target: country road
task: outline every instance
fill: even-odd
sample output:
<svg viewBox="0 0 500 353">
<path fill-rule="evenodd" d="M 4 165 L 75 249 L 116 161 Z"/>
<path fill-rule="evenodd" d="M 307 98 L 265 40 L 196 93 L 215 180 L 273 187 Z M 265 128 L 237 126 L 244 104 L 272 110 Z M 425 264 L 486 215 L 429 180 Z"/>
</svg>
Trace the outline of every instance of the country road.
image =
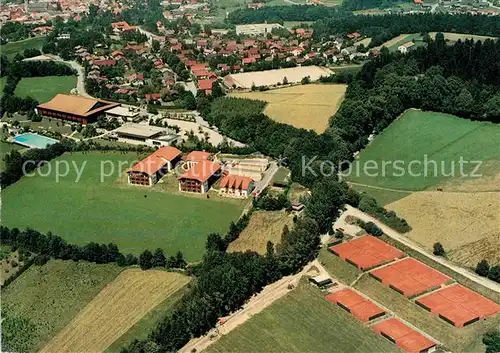
<svg viewBox="0 0 500 353">
<path fill-rule="evenodd" d="M 83 67 L 75 61 L 69 61 L 65 60 L 58 56 L 54 55 L 50 55 L 49 57 L 53 59 L 55 61 L 64 63 L 70 66 L 75 70 L 77 71 L 77 84 L 78 94 L 85 97 L 90 98 L 94 98 L 87 93 L 85 89 L 85 83 L 84 79 L 85 77 L 85 73 Z"/>
<path fill-rule="evenodd" d="M 351 206 L 346 205 L 346 210 L 343 215 L 345 214 L 354 216 L 366 222 L 374 222 L 387 236 L 409 247 L 427 257 L 475 282 L 478 284 L 497 292 L 500 292 L 500 285 L 484 277 L 478 275 L 463 268 L 453 264 L 441 257 L 436 256 L 427 252 L 407 237 L 387 226 L 378 220 Z"/>
</svg>

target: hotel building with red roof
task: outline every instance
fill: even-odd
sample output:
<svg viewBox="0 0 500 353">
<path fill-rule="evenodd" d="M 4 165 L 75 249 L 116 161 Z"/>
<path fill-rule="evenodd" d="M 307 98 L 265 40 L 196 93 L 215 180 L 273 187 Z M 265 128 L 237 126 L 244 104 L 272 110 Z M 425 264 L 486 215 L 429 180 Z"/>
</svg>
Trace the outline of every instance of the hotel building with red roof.
<svg viewBox="0 0 500 353">
<path fill-rule="evenodd" d="M 136 164 L 127 171 L 128 177 L 128 183 L 132 184 L 148 186 L 152 186 L 165 174 L 174 168 L 176 163 L 181 160 L 181 151 L 174 147 L 168 146 L 160 148 L 153 153 Z"/>
<path fill-rule="evenodd" d="M 221 169 L 220 165 L 211 161 L 209 161 L 207 156 L 207 159 L 198 161 L 189 169 L 185 173 L 178 177 L 179 185 L 179 191 L 187 192 L 204 193 L 208 192 L 212 184 L 218 179 Z M 192 152 L 187 156 L 189 157 L 193 152 Z"/>
</svg>

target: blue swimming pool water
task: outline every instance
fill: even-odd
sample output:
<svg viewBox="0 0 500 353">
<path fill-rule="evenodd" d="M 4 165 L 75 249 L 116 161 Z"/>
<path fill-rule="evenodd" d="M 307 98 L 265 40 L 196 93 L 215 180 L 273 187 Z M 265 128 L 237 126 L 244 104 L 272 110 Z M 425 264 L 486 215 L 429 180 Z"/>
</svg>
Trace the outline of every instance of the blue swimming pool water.
<svg viewBox="0 0 500 353">
<path fill-rule="evenodd" d="M 14 137 L 14 142 L 27 147 L 34 148 L 45 148 L 49 145 L 59 142 L 58 140 L 47 137 L 33 133 L 24 133 Z"/>
</svg>

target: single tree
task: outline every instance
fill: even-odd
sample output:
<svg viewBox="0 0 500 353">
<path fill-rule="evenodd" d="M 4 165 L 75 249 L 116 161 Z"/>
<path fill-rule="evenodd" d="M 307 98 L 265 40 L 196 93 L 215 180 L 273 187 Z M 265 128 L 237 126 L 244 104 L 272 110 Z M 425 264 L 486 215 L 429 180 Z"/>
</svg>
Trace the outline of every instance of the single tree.
<svg viewBox="0 0 500 353">
<path fill-rule="evenodd" d="M 139 266 L 142 268 L 140 269 L 146 270 L 152 268 L 153 264 L 153 257 L 152 253 L 148 250 L 145 250 L 144 252 L 140 254 L 139 259 Z"/>
<path fill-rule="evenodd" d="M 487 260 L 483 259 L 477 264 L 475 272 L 479 275 L 484 277 L 488 276 L 490 270 L 490 266 Z"/>
<path fill-rule="evenodd" d="M 154 252 L 152 264 L 153 262 L 153 267 L 165 267 L 166 263 L 166 258 L 161 248 L 157 248 Z"/>
<path fill-rule="evenodd" d="M 436 242 L 433 246 L 433 254 L 437 256 L 443 256 L 445 253 L 445 251 L 441 243 L 440 242 Z"/>
</svg>

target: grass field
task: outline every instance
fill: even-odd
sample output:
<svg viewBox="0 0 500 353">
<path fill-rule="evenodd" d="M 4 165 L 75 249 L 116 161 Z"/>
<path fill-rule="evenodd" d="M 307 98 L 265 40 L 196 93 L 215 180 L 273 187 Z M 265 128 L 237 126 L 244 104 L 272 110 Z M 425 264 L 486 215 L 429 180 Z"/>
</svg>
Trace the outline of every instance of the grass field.
<svg viewBox="0 0 500 353">
<path fill-rule="evenodd" d="M 192 197 L 157 191 L 159 189 L 125 185 L 116 181 L 124 176 L 122 171 L 144 156 L 136 153 L 114 153 L 90 152 L 85 154 L 79 153 L 67 154 L 49 163 L 40 170 L 48 176 L 25 177 L 2 192 L 3 209 L 2 220 L 5 226 L 22 228 L 31 227 L 43 232 L 51 231 L 72 243 L 82 245 L 92 241 L 97 242 L 116 243 L 122 252 L 130 252 L 137 255 L 145 249 L 162 248 L 169 256 L 180 250 L 188 261 L 200 260 L 204 250 L 206 236 L 212 232 L 226 233 L 230 220 L 237 220 L 244 205 L 224 201 L 215 197 L 210 198 Z M 67 163 L 72 167 L 66 176 L 56 180 L 56 165 L 60 165 L 63 171 L 62 163 Z M 80 169 L 85 166 L 77 183 L 75 165 Z"/>
<path fill-rule="evenodd" d="M 22 78 L 16 87 L 15 95 L 23 98 L 29 96 L 37 100 L 41 103 L 44 103 L 52 99 L 57 93 L 70 93 L 71 89 L 75 88 L 77 83 L 77 76 L 48 76 L 46 77 L 38 77 Z"/>
<path fill-rule="evenodd" d="M 4 318 L 2 325 L 3 348 L 8 347 L 8 351 L 25 352 L 35 352 L 59 331 L 67 325 L 72 319 L 106 284 L 114 279 L 122 269 L 113 264 L 98 265 L 86 262 L 80 262 L 53 260 L 42 266 L 32 266 L 6 288 L 2 290 L 2 314 Z"/>
<path fill-rule="evenodd" d="M 138 322 L 111 344 L 104 352 L 107 353 L 120 353 L 123 348 L 127 348 L 136 339 L 140 340 L 147 339 L 148 335 L 155 329 L 160 321 L 171 312 L 174 307 L 174 305 L 188 290 L 186 285 L 170 295 L 161 303 L 152 309 Z"/>
<path fill-rule="evenodd" d="M 476 350 L 471 350 L 472 347 L 476 347 L 480 342 L 482 334 L 496 327 L 500 324 L 500 315 L 476 322 L 463 328 L 457 328 L 422 308 L 407 298 L 369 276 L 365 275 L 357 283 L 355 288 L 367 295 L 374 300 L 391 309 L 395 314 L 422 330 L 428 333 L 441 342 L 452 352 L 479 352 Z"/>
<path fill-rule="evenodd" d="M 435 242 L 441 242 L 446 251 L 456 249 L 466 244 L 484 239 L 496 234 L 500 234 L 499 226 L 500 222 L 500 192 L 458 193 L 433 191 L 435 192 L 418 192 L 386 206 L 387 209 L 392 210 L 405 218 L 413 229 L 405 235 L 421 245 L 431 252 Z M 500 250 L 500 244 L 496 249 Z"/>
<path fill-rule="evenodd" d="M 366 185 L 410 191 L 418 191 L 428 189 L 433 189 L 438 185 L 457 178 L 461 181 L 467 178 L 461 176 L 459 163 L 461 158 L 466 161 L 484 161 L 500 159 L 497 142 L 500 138 L 500 126 L 489 123 L 475 122 L 445 114 L 412 110 L 406 112 L 379 135 L 360 153 L 359 158 L 354 164 L 351 175 L 346 180 Z M 469 163 L 463 165 L 463 174 L 467 175 L 472 173 L 476 164 Z M 480 168 L 475 172 L 485 174 L 499 172 L 488 168 Z M 375 161 L 377 169 L 364 169 L 371 168 Z M 456 176 L 446 176 L 452 174 Z"/>
<path fill-rule="evenodd" d="M 7 79 L 7 77 L 0 77 L 0 98 L 3 94 L 3 92 Z"/>
<path fill-rule="evenodd" d="M 271 352 L 357 352 L 369 353 L 382 352 L 386 353 L 395 352 L 400 352 L 392 343 L 375 333 L 341 308 L 329 302 L 323 297 L 324 293 L 311 285 L 303 282 L 295 289 L 263 311 L 250 319 L 227 335 L 223 336 L 215 343 L 207 348 L 206 353 L 251 352 L 255 353 L 260 352 L 266 353 Z"/>
<path fill-rule="evenodd" d="M 351 184 L 353 189 L 360 193 L 365 193 L 370 196 L 376 199 L 380 205 L 384 206 L 388 204 L 392 203 L 405 197 L 411 194 L 411 192 L 401 191 L 395 191 L 373 188 L 375 187 L 357 185 L 355 184 Z"/>
<path fill-rule="evenodd" d="M 261 254 L 265 254 L 267 242 L 272 241 L 275 246 L 280 243 L 283 228 L 286 224 L 291 229 L 293 222 L 292 217 L 284 212 L 280 211 L 255 211 L 252 215 L 248 226 L 243 230 L 238 238 L 229 245 L 228 250 L 234 252 L 238 251 L 243 252 L 250 250 L 255 251 Z"/>
<path fill-rule="evenodd" d="M 299 128 L 311 129 L 319 133 L 323 133 L 328 126 L 329 118 L 334 115 L 343 99 L 347 85 L 332 85 L 310 84 L 289 87 L 261 92 L 239 93 L 231 94 L 232 96 L 246 98 L 261 100 L 268 102 L 266 107 L 264 113 L 274 120 L 282 123 L 286 123 Z"/>
<path fill-rule="evenodd" d="M 110 283 L 62 330 L 40 351 L 41 353 L 88 352 L 102 352 L 118 338 L 125 333 L 147 313 L 189 282 L 189 277 L 176 273 L 161 271 L 143 271 L 139 269 L 130 269 L 122 272 L 115 280 Z"/>
<path fill-rule="evenodd" d="M 332 277 L 336 278 L 348 285 L 352 283 L 362 272 L 356 267 L 348 263 L 337 256 L 331 253 L 324 247 L 319 251 L 318 259 Z"/>
<path fill-rule="evenodd" d="M 9 60 L 13 59 L 17 53 L 22 53 L 25 49 L 32 48 L 37 49 L 41 49 L 45 41 L 45 37 L 36 37 L 23 40 L 14 42 L 11 42 L 0 46 L 0 51 L 2 55 L 6 55 Z"/>
</svg>

